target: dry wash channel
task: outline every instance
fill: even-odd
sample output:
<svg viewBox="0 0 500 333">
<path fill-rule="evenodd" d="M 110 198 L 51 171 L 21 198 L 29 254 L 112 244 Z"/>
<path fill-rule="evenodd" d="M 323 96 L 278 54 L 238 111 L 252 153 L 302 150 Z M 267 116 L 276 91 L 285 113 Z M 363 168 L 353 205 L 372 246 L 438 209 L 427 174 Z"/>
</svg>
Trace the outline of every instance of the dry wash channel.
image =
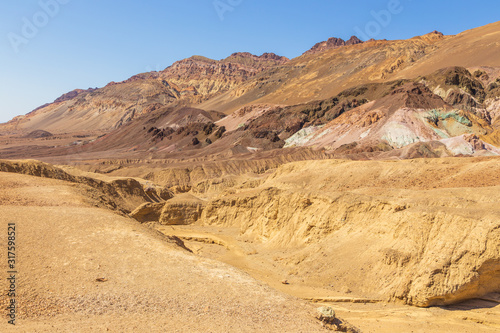
<svg viewBox="0 0 500 333">
<path fill-rule="evenodd" d="M 285 280 L 291 286 L 303 286 L 299 296 L 322 299 L 331 297 L 380 301 L 398 301 L 422 307 L 451 304 L 474 298 L 497 299 L 500 289 L 500 177 L 498 173 L 500 162 L 499 158 L 457 159 L 389 161 L 349 161 L 337 160 L 294 162 L 279 167 L 272 173 L 234 183 L 203 192 L 193 190 L 157 206 L 154 214 L 149 204 L 135 211 L 136 216 L 150 215 L 162 231 L 168 234 L 177 234 L 187 240 L 200 237 L 203 232 L 208 240 L 223 236 L 228 237 L 236 244 L 232 248 L 248 254 L 239 266 L 251 273 L 257 271 L 265 279 L 279 282 Z M 197 189 L 197 183 L 189 184 L 190 189 Z M 178 224 L 190 227 L 163 227 Z M 188 236 L 189 232 L 199 236 Z M 220 252 L 215 258 L 223 257 Z"/>
</svg>

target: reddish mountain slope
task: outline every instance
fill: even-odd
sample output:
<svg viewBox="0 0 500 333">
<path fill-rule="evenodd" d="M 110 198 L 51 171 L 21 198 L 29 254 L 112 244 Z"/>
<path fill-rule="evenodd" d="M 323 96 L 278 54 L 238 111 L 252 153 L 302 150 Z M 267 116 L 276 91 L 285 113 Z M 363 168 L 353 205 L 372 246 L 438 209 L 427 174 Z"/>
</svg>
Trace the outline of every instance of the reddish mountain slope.
<svg viewBox="0 0 500 333">
<path fill-rule="evenodd" d="M 119 127 L 142 114 L 148 113 L 168 105 L 183 105 L 201 102 L 237 86 L 265 70 L 286 63 L 289 59 L 265 52 L 262 56 L 255 56 L 249 53 L 235 53 L 228 58 L 218 61 L 199 56 L 195 56 L 177 62 L 163 71 L 139 74 L 119 83 L 112 82 L 102 89 L 76 90 L 62 96 L 52 103 L 37 109 L 25 116 L 16 117 L 2 128 L 13 130 L 24 130 L 43 129 L 54 133 L 71 132 L 86 130 L 110 130 Z"/>
</svg>

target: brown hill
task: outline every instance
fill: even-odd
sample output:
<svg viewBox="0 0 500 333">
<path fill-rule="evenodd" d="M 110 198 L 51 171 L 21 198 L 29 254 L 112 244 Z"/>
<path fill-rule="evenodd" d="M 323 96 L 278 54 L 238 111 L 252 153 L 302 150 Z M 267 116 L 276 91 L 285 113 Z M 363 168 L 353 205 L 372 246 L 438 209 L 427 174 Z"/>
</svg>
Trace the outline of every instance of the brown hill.
<svg viewBox="0 0 500 333">
<path fill-rule="evenodd" d="M 500 38 L 500 22 L 496 22 L 491 24 L 466 31 L 452 37 L 441 39 L 434 51 L 424 56 L 420 61 L 409 67 L 404 69 L 394 77 L 396 78 L 413 77 L 421 75 L 425 75 L 440 69 L 452 66 L 459 66 L 468 68 L 472 68 L 477 66 L 500 67 L 500 57 L 498 56 L 500 45 L 498 41 Z"/>
<path fill-rule="evenodd" d="M 291 60 L 277 71 L 263 73 L 258 77 L 233 90 L 202 104 L 201 108 L 215 109 L 229 114 L 243 105 L 252 103 L 297 104 L 330 97 L 348 88 L 371 82 L 381 82 L 398 79 L 409 79 L 427 75 L 437 70 L 451 66 L 459 66 L 473 69 L 483 66 L 494 68 L 500 67 L 500 59 L 498 55 L 500 46 L 497 42 L 500 31 L 500 21 L 486 26 L 471 30 L 455 36 L 444 36 L 440 33 L 436 32 L 406 40 L 388 41 L 370 41 L 360 44 L 329 49 L 319 53 L 307 54 Z"/>
<path fill-rule="evenodd" d="M 228 58 L 218 61 L 199 56 L 195 56 L 177 62 L 163 71 L 139 74 L 119 83 L 112 82 L 102 89 L 76 90 L 60 97 L 55 102 L 37 109 L 25 116 L 16 117 L 2 128 L 13 130 L 41 129 L 55 133 L 72 132 L 88 130 L 110 130 L 119 127 L 140 115 L 148 113 L 168 105 L 182 105 L 201 102 L 230 89 L 238 85 L 266 69 L 280 65 L 289 60 L 274 54 L 266 53 L 261 56 L 255 56 L 249 53 L 235 53 Z"/>
<path fill-rule="evenodd" d="M 29 133 L 24 137 L 34 139 L 41 138 L 45 138 L 53 136 L 50 132 L 45 131 L 41 130 L 36 130 Z"/>
<path fill-rule="evenodd" d="M 472 75 L 464 68 L 449 68 L 434 73 L 427 79 L 404 83 L 385 96 L 343 113 L 323 126 L 306 126 L 286 140 L 285 147 L 310 146 L 335 150 L 337 154 L 349 154 L 365 152 L 383 152 L 406 147 L 414 152 L 404 149 L 399 152 L 400 156 L 412 157 L 425 156 L 429 157 L 467 155 L 498 155 L 500 151 L 496 135 L 498 129 L 491 120 L 492 116 L 481 102 L 474 96 L 484 93 L 483 85 L 478 81 L 472 79 Z M 445 87 L 447 92 L 444 100 L 429 89 L 433 87 L 436 92 Z M 474 107 L 464 108 L 463 99 L 474 101 Z M 382 153 L 379 158 L 395 157 L 396 151 L 389 155 Z M 419 143 L 433 143 L 424 147 Z M 439 85 L 437 81 L 448 84 Z M 458 99 L 452 96 L 462 96 Z"/>
</svg>

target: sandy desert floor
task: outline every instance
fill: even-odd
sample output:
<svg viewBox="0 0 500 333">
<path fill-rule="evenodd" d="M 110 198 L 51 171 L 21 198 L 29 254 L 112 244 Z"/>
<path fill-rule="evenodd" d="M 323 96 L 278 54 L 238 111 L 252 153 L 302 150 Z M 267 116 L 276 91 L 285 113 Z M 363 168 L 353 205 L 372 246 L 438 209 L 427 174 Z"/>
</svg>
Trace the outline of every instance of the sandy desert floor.
<svg viewBox="0 0 500 333">
<path fill-rule="evenodd" d="M 102 208 L 94 207 L 95 203 L 84 196 L 84 186 L 62 181 L 9 173 L 0 173 L 0 213 L 2 224 L 1 247 L 6 248 L 7 223 L 16 223 L 16 232 L 18 283 L 17 287 L 18 319 L 14 329 L 3 314 L 0 332 L 135 332 L 139 331 L 158 332 L 240 332 L 263 331 L 271 332 L 298 331 L 307 332 L 324 330 L 319 322 L 313 318 L 314 306 L 303 301 L 274 290 L 243 272 L 226 264 L 194 255 L 176 244 L 175 239 L 167 238 L 127 217 L 123 217 Z M 2 275 L 6 274 L 6 251 L 1 252 Z M 1 307 L 5 307 L 9 299 L 2 292 Z M 1 291 L 8 289 L 6 279 L 1 278 Z M 97 282 L 102 277 L 106 282 Z"/>
<path fill-rule="evenodd" d="M 30 176 L 24 174 L 0 172 L 0 213 L 3 231 L 0 237 L 0 246 L 6 248 L 7 223 L 15 223 L 17 234 L 16 244 L 18 279 L 16 300 L 18 305 L 17 327 L 8 326 L 6 316 L 0 326 L 0 332 L 139 332 L 318 332 L 326 330 L 315 317 L 316 308 L 323 305 L 331 306 L 342 321 L 365 332 L 496 332 L 500 329 L 500 300 L 498 294 L 443 307 L 418 308 L 388 301 L 363 292 L 364 276 L 354 276 L 325 283 L 325 277 L 302 271 L 310 266 L 294 269 L 294 258 L 323 250 L 324 243 L 312 248 L 270 245 L 242 233 L 240 227 L 197 223 L 185 226 L 161 225 L 157 223 L 140 223 L 117 210 L 112 210 L 103 205 L 105 193 L 87 183 L 82 183 Z M 437 204 L 444 208 L 457 204 L 451 196 L 470 194 L 468 201 L 459 202 L 461 212 L 478 206 L 474 200 L 478 197 L 486 208 L 496 201 L 498 180 L 495 175 L 496 159 L 464 160 L 404 161 L 395 169 L 396 162 L 332 162 L 295 163 L 280 169 L 274 176 L 264 175 L 275 186 L 295 188 L 315 174 L 301 170 L 328 165 L 333 174 L 337 168 L 353 171 L 345 180 L 350 182 L 350 191 L 363 193 L 366 180 L 357 178 L 353 164 L 362 163 L 361 172 L 380 182 L 372 194 L 389 193 L 383 187 L 408 187 L 414 192 L 399 190 L 398 195 L 411 195 L 416 210 L 422 195 L 444 193 Z M 103 180 L 120 179 L 118 175 L 112 177 L 64 168 L 75 175 Z M 399 178 L 390 173 L 406 172 L 402 166 L 413 169 L 413 178 L 424 183 L 416 184 L 412 178 Z M 454 169 L 436 182 L 429 170 Z M 379 167 L 383 175 L 396 181 L 383 186 L 384 178 L 369 175 Z M 1 274 L 6 274 L 6 254 L 1 251 Z M 28 172 L 37 173 L 36 164 L 26 162 Z M 326 254 L 321 267 L 334 266 Z M 484 185 L 477 182 L 488 172 L 492 174 Z M 8 299 L 4 293 L 0 299 L 1 307 L 5 309 Z M 7 279 L 1 279 L 0 289 L 8 290 Z M 127 205 L 137 205 L 137 198 L 128 198 Z M 303 191 L 320 192 L 312 184 Z M 243 192 L 258 193 L 258 189 L 242 188 Z M 290 170 L 299 170 L 300 177 L 289 174 Z M 344 285 L 346 281 L 351 282 L 352 291 Z M 326 183 L 316 175 L 320 184 Z M 217 194 L 205 193 L 209 198 Z M 482 190 L 474 192 L 475 185 Z M 452 187 L 460 183 L 461 189 Z M 262 181 L 255 181 L 257 188 Z"/>
</svg>

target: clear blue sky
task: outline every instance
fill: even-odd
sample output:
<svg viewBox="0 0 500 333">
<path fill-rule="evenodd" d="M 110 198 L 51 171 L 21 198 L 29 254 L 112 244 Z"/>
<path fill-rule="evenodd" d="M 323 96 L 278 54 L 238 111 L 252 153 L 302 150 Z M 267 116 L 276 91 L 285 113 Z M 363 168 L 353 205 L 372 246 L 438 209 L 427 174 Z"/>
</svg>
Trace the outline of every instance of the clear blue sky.
<svg viewBox="0 0 500 333">
<path fill-rule="evenodd" d="M 194 55 L 202 55 L 215 59 L 225 58 L 233 52 L 246 51 L 259 55 L 265 52 L 272 52 L 292 58 L 301 54 L 316 43 L 333 36 L 346 39 L 357 33 L 356 27 L 363 31 L 374 18 L 371 12 L 385 10 L 393 0 L 362 0 L 358 1 L 322 0 L 303 1 L 293 0 L 200 0 L 151 0 L 141 1 L 121 0 L 2 0 L 0 4 L 0 122 L 6 121 L 17 115 L 26 113 L 40 105 L 52 101 L 62 94 L 76 88 L 101 87 L 111 81 L 120 81 L 138 73 L 153 70 L 162 70 L 176 61 Z M 385 16 L 378 29 L 370 31 L 378 39 L 404 39 L 436 30 L 451 34 L 497 21 L 500 7 L 499 0 L 467 2 L 469 1 L 401 0 L 396 14 L 392 14 L 388 24 Z M 58 10 L 53 5 L 48 7 L 49 16 L 39 3 L 49 3 L 59 1 Z M 26 23 L 39 25 L 38 31 L 26 29 Z M 216 10 L 214 3 L 218 3 L 220 10 Z"/>
</svg>

